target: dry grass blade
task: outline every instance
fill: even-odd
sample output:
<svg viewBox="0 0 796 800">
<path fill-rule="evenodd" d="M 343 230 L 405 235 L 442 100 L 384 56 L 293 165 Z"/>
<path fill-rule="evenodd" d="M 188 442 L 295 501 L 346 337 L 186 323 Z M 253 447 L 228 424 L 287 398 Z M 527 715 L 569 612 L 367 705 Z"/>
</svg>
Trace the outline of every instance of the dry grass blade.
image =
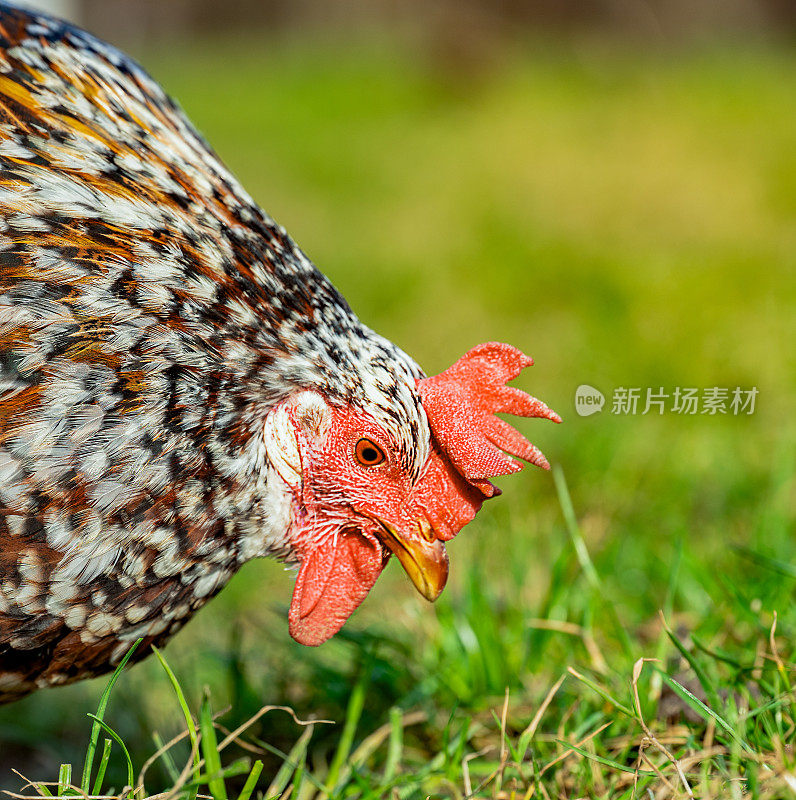
<svg viewBox="0 0 796 800">
<path fill-rule="evenodd" d="M 784 663 L 780 655 L 776 642 L 776 631 L 778 619 L 778 615 L 776 610 L 773 611 L 773 620 L 770 631 L 769 638 L 769 642 L 772 656 L 776 664 L 778 672 L 788 686 L 790 685 L 787 676 L 787 671 Z"/>
<path fill-rule="evenodd" d="M 158 748 L 155 753 L 144 762 L 138 776 L 135 789 L 137 796 L 146 796 L 144 780 L 146 773 L 153 764 L 174 746 L 186 738 L 190 737 L 191 732 L 186 729 Z M 214 723 L 219 718 L 229 711 L 229 707 L 216 713 L 213 717 Z M 199 765 L 204 762 L 200 760 Z"/>
<path fill-rule="evenodd" d="M 784 781 L 792 792 L 796 793 L 796 775 L 785 772 L 782 776 Z"/>
<path fill-rule="evenodd" d="M 42 797 L 49 796 L 38 788 L 44 786 L 44 787 L 51 786 L 58 789 L 59 785 L 59 781 L 32 781 L 18 770 L 12 768 L 11 772 L 17 776 L 24 782 L 21 788 L 16 792 L 3 789 L 2 793 L 8 797 L 18 800 L 37 800 Z M 83 792 L 80 787 L 69 783 L 64 789 L 69 791 L 69 796 L 86 798 L 84 800 L 117 800 L 127 793 L 124 791 L 117 795 L 89 795 Z M 26 788 L 33 788 L 39 790 L 33 795 L 24 793 Z"/>
<path fill-rule="evenodd" d="M 573 755 L 577 755 L 576 751 L 568 750 L 562 753 L 543 767 L 539 773 L 539 777 L 543 776 L 548 771 L 557 764 Z M 610 721 L 603 724 L 591 733 L 575 743 L 575 747 L 581 747 L 590 741 L 611 725 L 614 721 Z"/>
<path fill-rule="evenodd" d="M 41 785 L 48 785 L 57 786 L 57 782 L 35 782 L 30 780 L 17 769 L 12 769 L 11 772 L 19 777 L 24 782 L 18 793 L 15 793 L 8 790 L 3 790 L 3 793 L 14 798 L 29 797 L 31 796 L 21 794 L 26 789 L 30 787 L 36 788 Z M 41 791 L 35 796 L 46 796 Z"/>
<path fill-rule="evenodd" d="M 528 628 L 548 630 L 578 637 L 582 637 L 584 631 L 583 626 L 567 621 L 543 618 L 531 618 L 526 624 Z"/>
<path fill-rule="evenodd" d="M 247 741 L 238 736 L 234 741 L 236 746 L 256 756 L 261 756 L 269 752 L 264 748 Z M 230 735 L 231 731 L 220 723 L 216 723 L 215 728 L 225 737 Z"/>
<path fill-rule="evenodd" d="M 194 771 L 198 772 L 204 764 L 204 759 L 197 758 L 199 745 L 198 740 L 192 740 L 191 747 L 191 751 L 187 762 L 174 785 L 169 791 L 164 794 L 165 800 L 172 800 L 179 792 L 188 781 Z"/>
<path fill-rule="evenodd" d="M 632 686 L 635 709 L 638 721 L 650 742 L 671 762 L 677 771 L 680 779 L 686 792 L 689 797 L 694 797 L 693 792 L 689 783 L 679 762 L 671 752 L 658 739 L 646 723 L 643 717 L 638 690 L 638 682 L 640 678 L 644 663 L 648 661 L 657 661 L 657 659 L 650 659 L 640 658 L 635 663 L 633 669 L 632 682 Z"/>
<path fill-rule="evenodd" d="M 147 772 L 152 765 L 174 746 L 185 739 L 190 735 L 187 729 L 175 736 L 155 751 L 144 763 L 141 768 L 136 784 L 136 792 L 145 792 L 145 786 L 144 779 Z"/>
<path fill-rule="evenodd" d="M 651 769 L 661 781 L 664 786 L 669 789 L 673 796 L 676 794 L 676 787 L 666 776 L 650 757 L 644 752 L 644 748 L 640 746 L 639 751 L 639 764 L 642 761 L 650 767 Z M 638 770 L 634 776 L 634 787 L 637 786 Z M 648 739 L 646 743 L 650 743 Z"/>
<path fill-rule="evenodd" d="M 276 710 L 281 710 L 290 714 L 296 724 L 302 726 L 306 726 L 318 724 L 334 724 L 334 720 L 319 719 L 321 720 L 302 720 L 296 715 L 294 710 L 287 706 L 267 705 L 262 707 L 259 711 L 224 738 L 218 745 L 219 751 L 238 739 L 238 737 L 268 712 Z"/>
<path fill-rule="evenodd" d="M 566 678 L 566 673 L 563 673 L 552 687 L 551 687 L 542 703 L 530 723 L 522 733 L 521 738 L 527 737 L 529 740 L 533 738 L 544 714 Z"/>
<path fill-rule="evenodd" d="M 241 734 L 265 714 L 273 710 L 282 710 L 288 712 L 296 723 L 303 726 L 312 726 L 317 723 L 334 724 L 329 720 L 304 721 L 298 718 L 292 708 L 285 706 L 264 706 L 257 713 L 227 736 L 217 745 L 219 751 L 238 739 Z M 196 758 L 198 751 L 198 741 L 194 741 L 192 745 L 190 756 L 173 787 L 163 795 L 164 800 L 172 800 L 188 781 L 192 773 L 201 769 L 205 764 L 205 758 Z M 190 731 L 186 731 L 185 736 L 189 735 Z"/>
<path fill-rule="evenodd" d="M 506 740 L 506 729 L 510 692 L 508 687 L 506 687 L 500 720 L 500 740 L 499 763 L 498 774 L 495 791 L 496 795 L 501 790 L 506 765 L 508 758 L 508 750 Z"/>
<path fill-rule="evenodd" d="M 363 740 L 362 742 L 351 755 L 351 763 L 355 764 L 361 762 L 384 742 L 388 737 L 391 731 L 391 724 L 387 722 Z M 407 727 L 427 721 L 429 715 L 424 711 L 415 711 L 404 714 L 401 718 L 401 727 Z"/>
<path fill-rule="evenodd" d="M 729 752 L 726 747 L 720 746 L 712 746 L 704 749 L 680 759 L 680 764 L 684 772 L 688 772 L 693 767 L 717 756 L 727 756 Z"/>
<path fill-rule="evenodd" d="M 506 737 L 506 726 L 510 692 L 508 687 L 506 687 L 504 701 L 502 708 L 500 720 L 500 758 L 501 762 L 504 762 L 507 756 Z"/>
<path fill-rule="evenodd" d="M 541 618 L 533 618 L 526 623 L 529 628 L 548 630 L 580 638 L 591 659 L 593 668 L 599 672 L 604 673 L 608 671 L 608 665 L 606 660 L 599 648 L 591 631 L 578 624 L 566 621 Z"/>
<path fill-rule="evenodd" d="M 494 750 L 493 746 L 487 746 L 475 752 L 467 754 L 462 760 L 462 780 L 464 788 L 464 797 L 469 798 L 473 797 L 473 792 L 469 768 L 469 762 L 479 758 Z M 484 784 L 480 784 L 477 790 L 480 790 Z M 486 780 L 491 780 L 495 773 Z"/>
</svg>

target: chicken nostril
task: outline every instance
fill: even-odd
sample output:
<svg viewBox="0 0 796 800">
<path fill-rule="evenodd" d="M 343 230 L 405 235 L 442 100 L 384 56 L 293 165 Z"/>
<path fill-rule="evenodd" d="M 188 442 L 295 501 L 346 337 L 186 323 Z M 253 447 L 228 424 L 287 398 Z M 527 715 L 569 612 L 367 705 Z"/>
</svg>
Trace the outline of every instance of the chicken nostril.
<svg viewBox="0 0 796 800">
<path fill-rule="evenodd" d="M 429 543 L 433 543 L 437 538 L 435 530 L 431 526 L 427 524 L 426 525 L 420 524 L 419 528 L 422 538 Z"/>
</svg>

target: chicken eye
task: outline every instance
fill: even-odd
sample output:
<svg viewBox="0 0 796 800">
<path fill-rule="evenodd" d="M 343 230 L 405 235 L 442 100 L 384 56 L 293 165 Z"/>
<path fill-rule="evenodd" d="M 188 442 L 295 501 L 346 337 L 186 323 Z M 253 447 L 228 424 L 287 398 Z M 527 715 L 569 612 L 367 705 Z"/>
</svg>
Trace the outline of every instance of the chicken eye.
<svg viewBox="0 0 796 800">
<path fill-rule="evenodd" d="M 368 438 L 362 438 L 356 443 L 355 452 L 356 458 L 360 465 L 367 467 L 372 467 L 381 464 L 385 459 L 385 454 L 381 448 Z"/>
</svg>

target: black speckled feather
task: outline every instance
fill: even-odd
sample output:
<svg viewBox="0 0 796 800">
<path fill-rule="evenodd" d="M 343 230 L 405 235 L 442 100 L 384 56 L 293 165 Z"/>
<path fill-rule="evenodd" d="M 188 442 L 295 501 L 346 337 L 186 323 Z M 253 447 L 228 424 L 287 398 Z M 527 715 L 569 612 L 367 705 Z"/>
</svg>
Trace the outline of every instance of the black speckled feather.
<svg viewBox="0 0 796 800">
<path fill-rule="evenodd" d="M 296 388 L 310 388 L 346 402 L 367 401 L 371 410 L 403 433 L 407 467 L 419 469 L 412 446 L 425 424 L 413 386 L 421 371 L 404 353 L 360 324 L 340 295 L 280 228 L 256 206 L 176 106 L 139 66 L 111 47 L 67 24 L 0 3 L 0 701 L 14 699 L 37 687 L 68 682 L 110 669 L 138 636 L 144 639 L 139 655 L 175 632 L 249 558 L 266 554 L 293 560 L 271 523 L 266 472 L 254 441 L 267 411 Z"/>
</svg>

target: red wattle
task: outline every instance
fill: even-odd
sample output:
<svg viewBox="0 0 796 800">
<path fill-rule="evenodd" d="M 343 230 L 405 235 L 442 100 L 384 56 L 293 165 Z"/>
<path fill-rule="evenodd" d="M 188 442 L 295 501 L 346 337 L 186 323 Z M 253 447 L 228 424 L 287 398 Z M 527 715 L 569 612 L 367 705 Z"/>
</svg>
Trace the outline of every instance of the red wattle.
<svg viewBox="0 0 796 800">
<path fill-rule="evenodd" d="M 292 637 L 302 644 L 313 646 L 320 645 L 336 633 L 365 598 L 377 579 L 383 567 L 382 548 L 374 536 L 357 530 L 344 530 L 309 549 L 300 567 L 289 612 L 289 630 Z"/>
</svg>

